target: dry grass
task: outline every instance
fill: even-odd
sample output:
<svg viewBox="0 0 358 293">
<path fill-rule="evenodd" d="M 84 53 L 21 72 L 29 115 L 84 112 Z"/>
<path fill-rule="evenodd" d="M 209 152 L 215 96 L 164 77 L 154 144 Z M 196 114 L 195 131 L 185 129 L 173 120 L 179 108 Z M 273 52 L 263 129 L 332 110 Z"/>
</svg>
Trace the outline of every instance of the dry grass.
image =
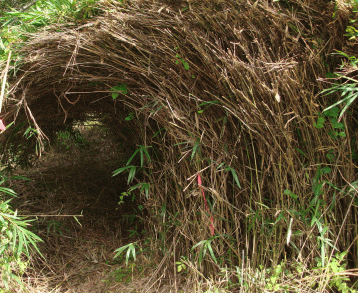
<svg viewBox="0 0 358 293">
<path fill-rule="evenodd" d="M 355 207 L 349 194 L 342 192 L 356 177 L 356 167 L 350 157 L 351 152 L 350 137 L 344 140 L 334 140 L 322 129 L 313 127 L 317 114 L 325 104 L 318 96 L 324 85 L 316 81 L 336 66 L 336 59 L 327 55 L 343 43 L 344 15 L 332 22 L 333 6 L 322 1 L 287 1 L 287 6 L 263 1 L 178 1 L 171 3 L 152 1 L 129 1 L 122 5 L 102 1 L 103 16 L 77 27 L 63 25 L 33 36 L 22 49 L 23 57 L 21 69 L 11 83 L 5 118 L 7 122 L 15 119 L 18 129 L 4 139 L 7 154 L 16 154 L 18 162 L 26 162 L 34 147 L 67 125 L 93 117 L 106 117 L 103 121 L 116 139 L 124 144 L 127 160 L 139 144 L 148 147 L 152 160 L 145 160 L 144 172 L 138 176 L 139 182 L 151 183 L 149 197 L 142 196 L 148 215 L 146 221 L 149 234 L 165 256 L 153 280 L 160 280 L 168 275 L 179 277 L 174 264 L 183 256 L 187 256 L 196 280 L 214 280 L 224 266 L 233 269 L 243 263 L 249 268 L 274 267 L 284 259 L 313 264 L 315 257 L 322 257 L 317 241 L 318 227 L 306 221 L 315 210 L 310 210 L 317 181 L 329 181 L 333 185 L 323 184 L 319 195 L 324 204 L 319 219 L 328 227 L 337 248 L 342 251 L 350 249 L 350 262 L 356 267 L 357 247 L 354 230 L 357 223 Z M 197 183 L 198 173 L 203 179 L 203 186 L 211 202 L 216 237 L 211 242 L 214 255 L 223 262 L 218 264 L 208 257 L 199 265 L 199 251 L 192 253 L 191 249 L 196 243 L 210 238 L 209 221 Z M 114 102 L 111 96 L 112 90 L 118 84 L 126 84 L 129 94 L 120 94 Z M 22 134 L 30 123 L 38 135 L 24 142 Z M 316 177 L 319 166 L 329 166 L 332 172 Z M 296 233 L 289 246 L 285 244 L 289 228 Z M 336 154 L 333 163 L 326 156 L 330 149 Z M 286 194 L 287 189 L 298 196 L 296 200 Z M 134 113 L 131 121 L 124 120 L 130 113 Z M 346 124 L 348 134 L 354 124 Z M 328 257 L 334 251 L 327 246 Z M 305 216 L 299 214 L 303 209 L 308 211 Z M 241 187 L 236 186 L 235 173 Z M 125 166 L 122 161 L 117 167 Z"/>
<path fill-rule="evenodd" d="M 91 126 L 90 130 L 81 128 L 88 145 L 86 150 L 73 146 L 64 152 L 59 143 L 60 153 L 54 149 L 46 152 L 34 168 L 19 173 L 32 181 L 12 180 L 11 185 L 18 193 L 18 198 L 12 203 L 20 209 L 21 214 L 38 218 L 33 228 L 44 241 L 39 247 L 45 259 L 35 256 L 30 262 L 30 268 L 22 278 L 24 284 L 22 288 L 17 284 L 13 285 L 13 292 L 145 292 L 145 285 L 151 277 L 151 273 L 157 259 L 151 250 L 139 254 L 136 263 L 127 267 L 122 259 L 114 259 L 115 249 L 130 242 L 140 240 L 138 236 L 131 237 L 129 230 L 137 230 L 139 234 L 142 228 L 137 225 L 138 219 L 132 224 L 126 217 L 134 213 L 133 204 L 128 197 L 123 205 L 118 206 L 119 194 L 126 190 L 122 178 L 111 178 L 111 160 L 118 160 L 118 153 L 110 155 L 110 151 L 105 149 L 115 144 L 96 126 Z M 160 288 L 155 286 L 147 292 L 160 292 Z M 103 151 L 106 155 L 104 161 Z M 68 140 L 66 146 L 70 145 Z"/>
</svg>

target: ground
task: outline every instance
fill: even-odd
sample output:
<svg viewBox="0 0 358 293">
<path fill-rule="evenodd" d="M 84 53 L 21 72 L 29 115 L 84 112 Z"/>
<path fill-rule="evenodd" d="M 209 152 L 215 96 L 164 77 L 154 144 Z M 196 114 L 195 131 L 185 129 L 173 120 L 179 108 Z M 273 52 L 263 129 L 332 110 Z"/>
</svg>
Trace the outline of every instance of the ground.
<svg viewBox="0 0 358 293">
<path fill-rule="evenodd" d="M 121 160 L 121 153 L 116 150 L 116 144 L 110 140 L 103 129 L 99 127 L 83 127 L 76 128 L 75 138 L 70 138 L 68 131 L 61 133 L 56 141 L 42 156 L 35 166 L 27 170 L 21 170 L 17 172 L 30 180 L 12 180 L 13 187 L 18 194 L 18 198 L 14 202 L 15 206 L 24 214 L 36 219 L 33 223 L 33 230 L 45 241 L 38 245 L 45 259 L 35 256 L 32 260 L 33 269 L 27 272 L 24 278 L 26 292 L 144 292 L 146 283 L 153 281 L 153 273 L 156 259 L 151 251 L 149 242 L 141 241 L 145 238 L 140 212 L 137 207 L 138 203 L 125 193 L 127 188 L 126 181 L 119 177 L 112 177 L 112 173 Z M 137 258 L 135 264 L 131 259 L 126 266 L 125 254 L 114 260 L 115 250 L 119 247 L 138 240 L 142 243 L 146 243 L 145 247 L 137 246 Z M 123 202 L 118 204 L 122 196 Z M 148 286 L 148 292 L 152 292 Z"/>
</svg>

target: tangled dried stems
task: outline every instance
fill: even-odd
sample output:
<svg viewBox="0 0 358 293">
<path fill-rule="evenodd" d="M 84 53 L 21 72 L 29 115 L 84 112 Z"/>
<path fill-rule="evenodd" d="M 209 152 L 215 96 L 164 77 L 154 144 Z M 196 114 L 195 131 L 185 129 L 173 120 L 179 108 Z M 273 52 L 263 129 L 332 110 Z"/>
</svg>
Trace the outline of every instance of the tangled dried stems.
<svg viewBox="0 0 358 293">
<path fill-rule="evenodd" d="M 16 119 L 18 135 L 7 136 L 6 151 L 26 159 L 38 141 L 75 122 L 107 115 L 103 121 L 119 139 L 125 138 L 129 150 L 133 152 L 137 145 L 151 146 L 151 160 L 146 162 L 145 173 L 140 180 L 151 184 L 149 198 L 142 197 L 150 216 L 147 220 L 151 236 L 162 244 L 167 260 L 176 261 L 190 252 L 193 245 L 209 237 L 209 216 L 206 212 L 197 186 L 196 175 L 201 174 L 204 189 L 211 201 L 216 236 L 211 245 L 216 256 L 223 261 L 219 265 L 207 258 L 197 268 L 202 278 L 219 272 L 219 267 L 235 267 L 243 262 L 252 268 L 276 265 L 285 257 L 305 263 L 320 255 L 317 243 L 317 229 L 306 224 L 294 211 L 307 209 L 313 195 L 312 187 L 319 165 L 331 166 L 333 176 L 329 179 L 332 184 L 322 186 L 322 196 L 328 207 L 335 201 L 334 208 L 322 214 L 335 240 L 334 245 L 341 250 L 350 249 L 355 265 L 357 247 L 350 227 L 358 222 L 350 198 L 342 192 L 336 193 L 332 186 L 343 187 L 354 180 L 355 168 L 348 155 L 351 151 L 349 144 L 332 139 L 326 132 L 313 126 L 322 103 L 317 97 L 324 86 L 316 81 L 328 71 L 321 59 L 340 45 L 344 19 L 331 20 L 333 6 L 322 1 L 288 1 L 287 8 L 275 1 L 221 1 L 129 1 L 123 4 L 115 4 L 109 1 L 102 1 L 103 15 L 80 26 L 63 25 L 33 36 L 22 49 L 23 57 L 22 64 L 11 84 L 10 97 L 6 105 L 6 122 Z M 301 231 L 291 241 L 298 249 L 285 245 L 289 222 L 292 217 L 292 231 Z M 30 123 L 37 130 L 38 136 L 24 143 L 22 134 Z M 117 84 L 125 84 L 129 92 L 113 100 L 110 95 Z M 158 274 L 177 273 L 170 261 L 158 266 Z M 337 160 L 332 164 L 326 157 L 326 149 L 334 149 Z M 197 263 L 199 253 L 190 255 L 190 262 Z M 128 123 L 124 120 L 132 111 L 136 117 Z M 297 199 L 285 195 L 284 189 L 298 195 Z M 237 185 L 234 174 L 234 169 L 241 187 Z M 282 215 L 282 221 L 277 225 L 278 215 Z"/>
</svg>

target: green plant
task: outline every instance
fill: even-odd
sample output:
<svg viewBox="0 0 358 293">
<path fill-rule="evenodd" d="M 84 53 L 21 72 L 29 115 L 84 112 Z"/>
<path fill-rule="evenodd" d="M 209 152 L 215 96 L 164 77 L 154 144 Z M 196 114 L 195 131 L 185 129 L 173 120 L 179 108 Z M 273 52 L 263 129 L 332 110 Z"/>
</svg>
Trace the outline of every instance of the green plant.
<svg viewBox="0 0 358 293">
<path fill-rule="evenodd" d="M 140 183 L 139 183 L 131 187 L 130 186 L 129 192 L 134 191 L 132 190 L 139 189 L 141 193 L 142 192 L 144 191 L 145 195 L 147 199 L 149 198 L 150 184 L 151 183 L 146 183 L 144 182 Z M 133 197 L 132 200 L 134 200 Z"/>
<path fill-rule="evenodd" d="M 4 28 L 13 22 L 28 28 L 31 26 L 37 28 L 45 26 L 52 23 L 62 23 L 68 21 L 78 21 L 93 17 L 96 14 L 98 14 L 98 10 L 95 6 L 97 0 L 39 0 L 27 9 L 23 11 L 15 9 L 4 13 L 4 16 L 0 19 L 0 23 L 4 23 L 2 25 Z"/>
<path fill-rule="evenodd" d="M 63 222 L 56 220 L 51 220 L 48 222 L 47 231 L 47 235 L 48 237 L 50 233 L 56 234 L 54 235 L 59 236 L 63 236 L 63 234 L 64 230 L 69 231 L 65 224 Z M 77 221 L 79 223 L 78 219 L 75 218 L 77 217 L 74 217 Z"/>
<path fill-rule="evenodd" d="M 327 117 L 329 120 L 331 125 L 331 129 L 328 133 L 331 137 L 331 138 L 335 140 L 339 137 L 346 137 L 345 128 L 345 127 L 344 123 L 339 122 L 338 118 L 340 109 L 336 106 L 332 106 L 327 108 L 323 111 L 323 116 L 319 116 L 316 123 L 315 122 L 314 126 L 319 129 L 323 128 Z M 342 112 L 340 116 L 343 115 Z"/>
<path fill-rule="evenodd" d="M 149 154 L 148 149 L 152 147 L 150 146 L 138 145 L 138 147 L 127 161 L 126 166 L 119 168 L 114 171 L 113 170 L 112 176 L 116 176 L 121 173 L 125 171 L 129 171 L 128 178 L 128 184 L 133 181 L 134 178 L 137 172 L 138 168 L 143 168 L 145 159 L 146 157 L 147 162 L 151 162 L 151 158 Z M 134 165 L 130 165 L 130 164 L 134 158 L 139 152 L 140 158 L 140 167 L 138 167 Z M 137 185 L 131 189 L 131 191 L 137 188 L 141 187 L 141 191 L 144 189 L 147 195 L 149 190 L 149 185 L 146 185 L 142 183 L 143 184 Z"/>
<path fill-rule="evenodd" d="M 312 229 L 317 228 L 318 232 L 317 241 L 317 247 L 321 251 L 320 258 L 323 266 L 326 259 L 328 246 L 336 250 L 337 248 L 333 245 L 333 240 L 328 237 L 331 232 L 329 229 L 329 224 L 325 222 L 325 214 L 329 207 L 326 200 L 323 187 L 326 185 L 337 189 L 333 184 L 328 181 L 322 179 L 323 176 L 329 174 L 332 168 L 319 166 L 315 176 L 312 181 L 312 198 L 308 202 L 308 206 L 297 211 L 291 209 L 290 213 L 295 214 L 304 224 Z M 291 218 L 288 229 L 287 240 L 287 244 L 290 244 L 298 250 L 294 243 L 290 241 L 293 234 L 292 227 L 293 218 Z M 290 196 L 298 203 L 298 196 L 286 189 L 284 193 Z"/>
<path fill-rule="evenodd" d="M 352 288 L 349 284 L 351 280 L 349 278 L 346 274 L 346 265 L 345 259 L 349 251 L 345 251 L 341 253 L 338 252 L 333 256 L 329 259 L 326 256 L 326 261 L 327 262 L 323 263 L 320 258 L 316 259 L 318 267 L 314 268 L 319 270 L 324 271 L 324 275 L 327 276 L 326 281 L 332 290 L 336 290 L 343 293 L 358 292 L 358 291 Z"/>
<path fill-rule="evenodd" d="M 340 121 L 343 115 L 356 99 L 358 95 L 358 90 L 357 85 L 358 81 L 354 78 L 347 76 L 346 69 L 352 68 L 357 69 L 358 60 L 356 56 L 349 55 L 345 52 L 341 51 L 337 51 L 335 54 L 339 55 L 345 58 L 342 63 L 340 69 L 344 71 L 341 73 L 335 73 L 334 76 L 345 81 L 342 83 L 335 83 L 329 88 L 322 91 L 323 94 L 327 95 L 332 94 L 337 92 L 341 92 L 342 99 L 323 110 L 323 112 L 330 110 L 338 105 L 343 104 L 343 109 L 342 109 L 338 118 L 338 122 Z M 356 41 L 358 34 L 358 29 L 354 26 L 357 21 L 358 4 L 358 0 L 347 0 L 344 5 L 351 6 L 353 14 L 353 18 L 349 18 L 352 25 L 346 27 L 346 32 L 345 36 L 349 37 L 349 41 Z M 348 63 L 344 61 L 348 59 Z"/>
<path fill-rule="evenodd" d="M 206 255 L 206 252 L 209 251 L 209 254 L 216 264 L 217 263 L 217 259 L 216 258 L 211 244 L 214 239 L 218 237 L 219 236 L 216 236 L 206 240 L 203 240 L 194 245 L 191 250 L 193 250 L 197 247 L 201 247 L 200 248 L 198 256 L 198 261 L 200 265 Z"/>
<path fill-rule="evenodd" d="M 357 87 L 358 80 L 345 76 L 341 78 L 343 78 L 347 80 L 345 83 L 341 84 L 334 84 L 332 87 L 322 91 L 323 94 L 328 95 L 338 92 L 341 92 L 341 97 L 343 98 L 339 101 L 328 107 L 323 110 L 323 114 L 327 111 L 332 109 L 338 105 L 343 104 L 343 109 L 341 110 L 337 121 L 339 122 L 346 111 L 352 104 L 358 96 L 358 85 Z"/>
<path fill-rule="evenodd" d="M 255 270 L 246 270 L 240 267 L 236 267 L 236 274 L 239 280 L 241 286 L 245 291 L 243 292 L 248 292 L 256 287 L 265 292 L 293 292 L 289 290 L 290 286 L 290 282 L 296 278 L 296 270 L 293 266 L 290 271 L 286 266 L 286 262 L 282 261 L 278 265 L 267 268 L 261 265 Z"/>
<path fill-rule="evenodd" d="M 130 197 L 131 196 L 131 192 L 129 191 L 127 192 L 122 192 L 119 197 L 118 205 L 120 205 L 124 203 L 124 199 L 127 197 Z M 133 195 L 132 200 L 134 200 L 133 197 L 134 197 Z"/>
<path fill-rule="evenodd" d="M 177 272 L 180 273 L 186 273 L 187 271 L 187 266 L 185 262 L 185 258 L 183 256 L 180 261 L 175 262 L 177 268 Z"/>
<path fill-rule="evenodd" d="M 104 280 L 107 284 L 112 284 L 113 282 L 118 283 L 122 283 L 128 284 L 133 281 L 134 277 L 135 279 L 134 274 L 138 277 L 138 275 L 134 273 L 138 273 L 141 274 L 143 270 L 143 266 L 132 263 L 125 267 L 119 266 L 118 265 L 114 271 L 110 273 L 110 279 Z"/>
<path fill-rule="evenodd" d="M 220 171 L 224 171 L 225 172 L 230 171 L 234 180 L 234 181 L 239 188 L 241 189 L 241 187 L 238 177 L 237 173 L 232 167 L 228 166 L 224 163 L 221 163 L 216 169 Z"/>
<path fill-rule="evenodd" d="M 138 147 L 132 155 L 127 162 L 127 165 L 129 165 L 136 155 L 138 152 L 140 156 L 140 167 L 143 167 L 144 165 L 144 160 L 146 155 L 146 157 L 148 162 L 151 162 L 151 158 L 149 154 L 148 149 L 152 147 L 150 146 L 138 145 Z"/>
<path fill-rule="evenodd" d="M 81 133 L 78 129 L 69 128 L 65 130 L 62 130 L 56 133 L 56 139 L 55 143 L 59 151 L 65 151 L 70 149 L 74 147 L 79 148 L 87 148 L 90 144 L 88 141 Z"/>
<path fill-rule="evenodd" d="M 218 104 L 223 104 L 219 101 L 215 100 L 216 101 L 210 101 L 204 102 L 199 105 L 200 108 L 204 108 L 200 110 L 198 110 L 199 115 L 200 114 L 201 114 L 207 109 L 213 105 Z"/>
<path fill-rule="evenodd" d="M 126 266 L 128 266 L 128 262 L 129 262 L 131 255 L 134 261 L 136 261 L 136 250 L 137 242 L 133 243 L 130 243 L 119 248 L 114 251 L 117 252 L 114 257 L 114 259 L 115 259 L 121 255 L 125 250 L 127 250 L 126 257 Z"/>
<path fill-rule="evenodd" d="M 127 84 L 123 83 L 122 84 L 118 83 L 117 85 L 110 89 L 112 93 L 112 99 L 115 100 L 119 95 L 120 94 L 126 95 L 128 93 Z M 130 121 L 128 120 L 126 118 L 126 121 Z"/>
<path fill-rule="evenodd" d="M 6 288 L 9 289 L 9 284 L 10 280 L 14 280 L 20 283 L 20 277 L 24 272 L 27 266 L 26 260 L 24 260 L 24 256 L 28 258 L 30 257 L 30 252 L 31 248 L 35 249 L 42 257 L 36 243 L 42 241 L 39 237 L 29 230 L 27 228 L 33 220 L 27 220 L 24 218 L 17 215 L 17 211 L 13 211 L 10 206 L 10 200 L 3 200 L 3 196 L 0 196 L 0 259 L 1 277 Z M 2 194 L 14 196 L 16 194 L 11 190 L 0 186 L 0 191 Z"/>
<path fill-rule="evenodd" d="M 179 60 L 176 60 L 176 64 L 179 64 L 181 62 L 185 70 L 188 71 L 189 69 L 189 65 L 185 60 L 180 54 L 176 53 L 175 57 Z M 176 50 L 177 50 L 180 48 L 178 47 L 173 48 Z"/>
</svg>

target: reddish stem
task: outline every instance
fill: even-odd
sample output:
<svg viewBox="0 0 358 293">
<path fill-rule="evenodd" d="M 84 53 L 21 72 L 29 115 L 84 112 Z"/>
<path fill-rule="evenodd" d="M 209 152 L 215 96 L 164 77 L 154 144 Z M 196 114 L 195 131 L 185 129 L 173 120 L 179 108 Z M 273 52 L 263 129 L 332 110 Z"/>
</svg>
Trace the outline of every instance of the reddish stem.
<svg viewBox="0 0 358 293">
<path fill-rule="evenodd" d="M 210 233 L 212 237 L 214 234 L 213 217 L 210 209 L 208 205 L 204 190 L 202 186 L 202 182 L 200 174 L 198 176 L 198 184 L 201 189 L 202 195 L 203 195 L 204 203 L 205 206 L 207 210 L 210 215 Z"/>
</svg>

